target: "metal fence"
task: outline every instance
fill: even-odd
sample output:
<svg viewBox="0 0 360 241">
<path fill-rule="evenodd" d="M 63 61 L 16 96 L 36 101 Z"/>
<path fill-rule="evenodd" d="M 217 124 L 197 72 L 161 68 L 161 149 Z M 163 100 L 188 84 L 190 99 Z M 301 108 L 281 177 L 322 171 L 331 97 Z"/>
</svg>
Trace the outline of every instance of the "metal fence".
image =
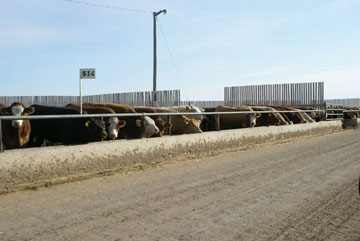
<svg viewBox="0 0 360 241">
<path fill-rule="evenodd" d="M 325 116 L 325 120 L 336 120 L 338 119 L 343 120 L 344 118 L 344 106 L 340 104 L 337 104 L 325 102 L 324 104 Z"/>
<path fill-rule="evenodd" d="M 225 105 L 231 106 L 252 105 L 278 105 L 301 106 L 305 106 L 323 108 L 324 100 L 324 82 L 314 82 L 312 83 L 297 83 L 281 84 L 261 85 L 243 86 L 225 87 L 224 92 L 224 99 Z"/>
<path fill-rule="evenodd" d="M 146 91 L 144 92 L 116 93 L 110 94 L 97 95 L 93 95 L 83 96 L 83 102 L 109 102 L 123 104 L 133 106 L 154 106 L 154 96 L 152 91 Z M 79 96 L 11 96 L 1 97 L 0 95 L 0 103 L 6 105 L 10 105 L 14 102 L 20 102 L 27 106 L 34 104 L 38 104 L 52 106 L 64 106 L 70 103 L 79 103 Z M 166 90 L 162 91 L 156 91 L 157 106 L 167 107 L 172 106 L 176 106 L 180 105 L 180 90 Z"/>
<path fill-rule="evenodd" d="M 209 108 L 216 107 L 220 105 L 224 105 L 224 101 L 180 101 L 180 105 L 190 105 L 188 104 L 194 105 L 201 108 Z"/>
<path fill-rule="evenodd" d="M 344 106 L 355 107 L 360 107 L 360 98 L 353 98 L 351 99 L 332 99 L 324 100 L 328 103 L 339 104 Z"/>
</svg>

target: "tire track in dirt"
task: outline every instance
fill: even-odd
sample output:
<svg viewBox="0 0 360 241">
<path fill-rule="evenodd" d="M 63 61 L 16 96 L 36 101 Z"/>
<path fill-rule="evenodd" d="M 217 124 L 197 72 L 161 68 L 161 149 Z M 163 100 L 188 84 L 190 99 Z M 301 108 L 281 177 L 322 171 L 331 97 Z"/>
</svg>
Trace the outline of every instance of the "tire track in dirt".
<svg viewBox="0 0 360 241">
<path fill-rule="evenodd" d="M 114 212 L 114 206 L 104 209 L 100 212 L 93 215 L 91 220 L 82 220 L 74 221 L 73 225 L 77 225 L 95 220 L 102 223 L 110 218 L 114 220 L 120 219 L 123 224 L 133 226 L 135 220 L 139 221 L 148 216 L 154 217 L 154 222 L 160 225 L 163 220 L 158 223 L 157 216 L 169 216 L 180 221 L 185 221 L 189 213 L 201 215 L 217 216 L 220 221 L 224 211 L 220 208 L 222 203 L 227 203 L 229 208 L 234 208 L 238 203 L 242 203 L 243 208 L 253 205 L 252 201 L 261 197 L 270 199 L 269 193 L 276 193 L 278 188 L 286 185 L 295 186 L 291 183 L 297 183 L 301 181 L 302 175 L 310 170 L 324 169 L 316 179 L 325 179 L 327 174 L 332 173 L 339 169 L 352 165 L 354 160 L 342 163 L 330 164 L 326 157 L 334 154 L 330 151 L 336 152 L 336 149 L 329 148 L 328 152 L 321 153 L 318 157 L 323 159 L 323 161 L 308 163 L 308 158 L 313 153 L 304 154 L 303 158 L 297 158 L 291 162 L 285 159 L 283 159 L 277 162 L 273 160 L 262 165 L 255 163 L 253 167 L 246 168 L 237 173 L 227 176 L 217 177 L 213 180 L 190 182 L 190 184 L 177 189 L 170 193 L 168 191 L 152 190 L 154 194 L 147 197 L 145 203 L 143 199 L 117 208 Z M 264 180 L 261 176 L 262 170 L 271 169 L 272 176 L 277 176 L 277 178 L 270 180 Z M 353 145 L 341 145 L 345 152 L 353 149 Z M 302 180 L 302 185 L 306 185 L 312 182 L 313 178 L 307 181 Z M 138 213 L 138 207 L 142 207 L 143 211 Z M 95 228 L 101 230 L 101 224 Z M 238 192 L 234 194 L 234 187 Z M 179 205 L 184 208 L 178 210 Z M 240 182 L 245 189 L 239 186 Z M 312 176 L 316 176 L 314 170 Z M 278 199 L 282 195 L 280 191 Z M 278 168 L 282 166 L 287 168 Z"/>
<path fill-rule="evenodd" d="M 360 240 L 360 229 L 359 225 L 360 221 L 360 197 L 356 191 L 358 187 L 358 180 L 356 180 L 347 184 L 344 189 L 338 192 L 326 202 L 321 204 L 307 216 L 302 218 L 298 223 L 293 223 L 284 228 L 284 231 L 277 237 L 271 240 Z"/>
</svg>

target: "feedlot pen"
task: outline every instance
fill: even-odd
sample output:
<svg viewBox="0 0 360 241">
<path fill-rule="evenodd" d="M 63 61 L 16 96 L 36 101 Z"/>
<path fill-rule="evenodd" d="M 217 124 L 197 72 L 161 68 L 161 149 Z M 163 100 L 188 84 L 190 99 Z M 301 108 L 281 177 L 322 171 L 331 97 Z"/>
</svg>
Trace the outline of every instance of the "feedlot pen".
<svg viewBox="0 0 360 241">
<path fill-rule="evenodd" d="M 112 117 L 116 116 L 117 117 L 140 116 L 159 116 L 160 113 L 139 113 L 135 114 L 93 114 L 71 115 L 48 115 L 34 116 L 36 115 L 30 116 L 17 116 L 19 117 L 11 116 L 0 116 L 0 152 L 4 151 L 3 145 L 2 134 L 2 124 L 1 120 L 16 120 L 47 119 L 54 119 L 77 118 L 87 118 L 91 117 L 96 118 Z M 326 111 L 322 110 L 298 110 L 296 111 L 252 111 L 230 112 L 209 112 L 197 113 L 193 112 L 175 113 L 161 113 L 161 115 L 165 115 L 168 116 L 168 122 L 172 123 L 171 122 L 171 116 L 188 115 L 215 115 L 217 124 L 216 126 L 219 127 L 219 115 L 232 115 L 251 114 L 249 122 L 252 123 L 252 118 L 254 114 L 259 113 L 259 114 L 266 113 L 297 113 L 301 112 L 305 113 L 312 112 L 317 112 L 322 113 Z M 171 136 L 171 127 L 169 133 Z"/>
</svg>

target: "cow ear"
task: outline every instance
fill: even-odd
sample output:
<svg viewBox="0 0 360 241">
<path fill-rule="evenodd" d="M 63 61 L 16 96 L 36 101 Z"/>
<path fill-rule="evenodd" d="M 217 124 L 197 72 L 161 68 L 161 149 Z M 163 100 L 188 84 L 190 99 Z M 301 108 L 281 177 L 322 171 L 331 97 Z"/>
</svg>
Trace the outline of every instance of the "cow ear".
<svg viewBox="0 0 360 241">
<path fill-rule="evenodd" d="M 126 125 L 126 121 L 124 120 L 119 120 L 118 124 L 118 128 L 122 128 Z"/>
<path fill-rule="evenodd" d="M 155 121 L 155 123 L 158 123 L 163 124 L 164 122 L 161 118 L 157 118 Z"/>
<path fill-rule="evenodd" d="M 136 127 L 141 127 L 141 119 L 136 119 L 135 123 L 136 125 Z"/>
<path fill-rule="evenodd" d="M 26 108 L 23 112 L 24 115 L 30 115 L 36 110 L 32 107 L 28 107 L 30 108 Z"/>
<path fill-rule="evenodd" d="M 90 120 L 86 121 L 85 126 L 88 128 L 90 125 L 90 121 L 88 121 Z"/>
</svg>

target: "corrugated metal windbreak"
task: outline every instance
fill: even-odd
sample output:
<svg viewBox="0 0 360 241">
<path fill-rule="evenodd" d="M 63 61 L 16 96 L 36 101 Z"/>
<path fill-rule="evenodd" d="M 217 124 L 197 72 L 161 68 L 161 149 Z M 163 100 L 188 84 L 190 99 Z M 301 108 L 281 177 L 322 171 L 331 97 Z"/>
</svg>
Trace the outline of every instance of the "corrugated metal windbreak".
<svg viewBox="0 0 360 241">
<path fill-rule="evenodd" d="M 344 106 L 353 107 L 360 107 L 360 98 L 351 98 L 347 99 L 329 99 L 325 100 L 325 102 L 333 104 L 340 104 Z"/>
<path fill-rule="evenodd" d="M 310 83 L 297 83 L 279 84 L 261 85 L 241 86 L 225 87 L 224 92 L 224 104 L 230 106 L 255 105 L 284 105 L 323 108 L 324 100 L 324 82 L 314 82 Z"/>
<path fill-rule="evenodd" d="M 119 93 L 96 95 L 83 96 L 83 103 L 88 102 L 109 102 L 123 104 L 133 106 L 153 106 L 153 91 L 148 91 L 146 92 L 141 92 Z M 0 103 L 6 105 L 10 105 L 14 102 L 20 102 L 27 106 L 34 104 L 38 104 L 52 106 L 64 106 L 70 103 L 79 103 L 79 96 L 4 96 L 0 97 Z M 162 91 L 157 91 L 157 106 L 167 107 L 172 106 L 176 106 L 180 105 L 180 90 L 166 90 Z"/>
<path fill-rule="evenodd" d="M 182 101 L 181 100 L 180 105 L 190 105 L 188 104 L 194 105 L 201 108 L 209 108 L 216 107 L 220 105 L 224 105 L 224 101 Z"/>
</svg>

